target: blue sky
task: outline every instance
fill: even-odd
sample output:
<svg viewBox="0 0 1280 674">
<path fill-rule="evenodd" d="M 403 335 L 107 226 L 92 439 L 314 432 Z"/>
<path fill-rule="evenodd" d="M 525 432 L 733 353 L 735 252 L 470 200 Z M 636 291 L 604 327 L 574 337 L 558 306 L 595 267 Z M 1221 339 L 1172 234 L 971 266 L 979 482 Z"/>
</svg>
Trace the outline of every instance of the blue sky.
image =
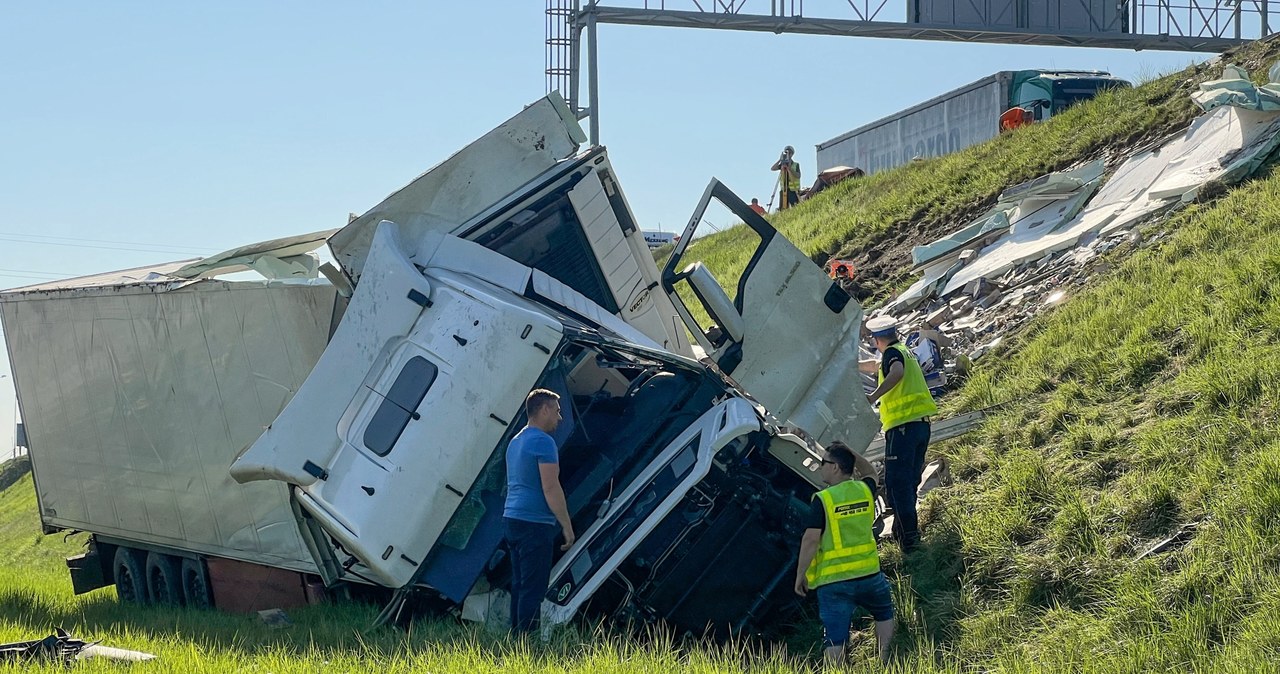
<svg viewBox="0 0 1280 674">
<path fill-rule="evenodd" d="M 208 254 L 251 242 L 343 225 L 348 212 L 360 212 L 545 93 L 543 1 L 461 2 L 110 2 L 8 3 L 0 20 L 0 121 L 0 288 Z M 793 144 L 804 167 L 813 168 L 815 143 L 996 71 L 1036 67 L 1101 69 L 1137 81 L 1207 58 L 1200 54 L 980 45 L 612 26 L 600 26 L 601 134 L 635 213 L 645 229 L 680 229 L 710 176 L 719 177 L 742 196 L 768 200 L 775 176 L 768 169 L 783 145 Z M 0 379 L 0 428 L 13 404 L 9 378 Z M 0 374 L 8 371 L 7 357 L 0 354 Z"/>
</svg>

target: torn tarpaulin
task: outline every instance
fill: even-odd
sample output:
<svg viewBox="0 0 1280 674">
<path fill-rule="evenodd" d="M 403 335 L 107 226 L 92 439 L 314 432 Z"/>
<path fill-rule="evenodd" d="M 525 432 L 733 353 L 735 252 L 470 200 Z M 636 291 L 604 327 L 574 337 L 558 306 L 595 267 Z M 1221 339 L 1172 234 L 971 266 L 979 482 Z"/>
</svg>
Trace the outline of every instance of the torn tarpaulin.
<svg viewBox="0 0 1280 674">
<path fill-rule="evenodd" d="M 1246 70 L 1234 64 L 1224 66 L 1222 79 L 1201 83 L 1198 91 L 1192 94 L 1193 99 L 1205 112 L 1226 105 L 1264 111 L 1280 111 L 1280 60 L 1269 68 L 1269 83 L 1257 87 L 1252 83 Z"/>
<path fill-rule="evenodd" d="M 943 296 L 958 291 L 975 279 L 995 277 L 1023 262 L 1073 247 L 1088 234 L 1099 232 L 1104 235 L 1132 226 L 1140 221 L 1191 200 L 1202 185 L 1212 180 L 1233 183 L 1251 174 L 1280 140 L 1280 114 L 1225 107 L 1197 118 L 1187 130 L 1155 150 L 1144 152 L 1127 160 L 1093 197 L 1086 208 L 1068 222 L 1050 220 L 1026 229 L 1014 226 L 1007 235 L 981 251 L 975 260 L 954 274 L 941 290 Z"/>
</svg>

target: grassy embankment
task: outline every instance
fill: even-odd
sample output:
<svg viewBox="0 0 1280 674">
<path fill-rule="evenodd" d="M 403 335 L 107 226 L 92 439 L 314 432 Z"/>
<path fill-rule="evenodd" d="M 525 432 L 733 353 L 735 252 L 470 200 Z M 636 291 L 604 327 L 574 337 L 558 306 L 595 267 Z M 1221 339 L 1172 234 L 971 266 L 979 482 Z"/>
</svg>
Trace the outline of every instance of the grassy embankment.
<svg viewBox="0 0 1280 674">
<path fill-rule="evenodd" d="M 924 506 L 925 544 L 910 560 L 886 551 L 904 624 L 895 646 L 907 671 L 1263 671 L 1280 667 L 1280 379 L 1280 175 L 1269 175 L 1242 186 L 1214 203 L 1197 205 L 1154 227 L 1172 232 L 1159 243 L 1139 251 L 994 355 L 984 358 L 974 378 L 947 406 L 956 410 L 1008 403 L 981 431 L 935 449 L 951 458 L 956 485 L 932 493 Z M 294 628 L 274 632 L 246 617 L 171 609 L 119 607 L 109 589 L 73 598 L 60 559 L 78 550 L 77 541 L 39 535 L 30 477 L 0 493 L 0 542 L 9 557 L 0 576 L 0 640 L 32 639 L 56 624 L 107 644 L 156 652 L 162 660 L 136 666 L 147 671 L 491 671 L 809 671 L 809 662 L 774 654 L 743 660 L 731 649 L 677 648 L 568 633 L 546 650 L 532 651 L 449 624 L 424 625 L 408 634 L 387 630 L 361 635 L 376 609 L 354 605 L 293 611 Z M 863 245 L 912 222 L 943 222 L 982 203 L 1006 186 L 1064 166 L 1151 129 L 1190 119 L 1182 82 L 1209 74 L 1187 72 L 1083 106 L 1056 120 L 953 157 L 917 164 L 838 189 L 777 220 L 785 232 L 813 254 Z M 696 249 L 724 278 L 743 254 L 714 236 Z M 1189 522 L 1200 523 L 1186 545 L 1137 561 L 1142 550 Z M 857 646 L 860 670 L 871 657 L 871 644 L 864 638 Z M 78 669 L 115 671 L 120 665 L 97 663 Z"/>
</svg>

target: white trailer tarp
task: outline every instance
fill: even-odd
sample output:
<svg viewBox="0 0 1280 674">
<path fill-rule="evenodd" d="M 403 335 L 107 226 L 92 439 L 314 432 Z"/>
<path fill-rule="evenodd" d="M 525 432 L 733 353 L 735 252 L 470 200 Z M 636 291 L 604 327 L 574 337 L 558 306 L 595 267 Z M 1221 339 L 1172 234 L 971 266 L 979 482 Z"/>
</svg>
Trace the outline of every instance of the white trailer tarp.
<svg viewBox="0 0 1280 674">
<path fill-rule="evenodd" d="M 299 387 L 325 348 L 334 314 L 336 292 L 330 285 L 259 282 L 190 281 L 178 283 L 161 271 L 150 282 L 86 287 L 78 281 L 0 294 L 0 311 L 29 440 L 42 521 L 46 526 L 79 529 L 125 539 L 313 572 L 314 564 L 301 539 L 284 484 L 275 483 L 236 484 L 227 471 L 234 456 L 262 433 Z"/>
</svg>

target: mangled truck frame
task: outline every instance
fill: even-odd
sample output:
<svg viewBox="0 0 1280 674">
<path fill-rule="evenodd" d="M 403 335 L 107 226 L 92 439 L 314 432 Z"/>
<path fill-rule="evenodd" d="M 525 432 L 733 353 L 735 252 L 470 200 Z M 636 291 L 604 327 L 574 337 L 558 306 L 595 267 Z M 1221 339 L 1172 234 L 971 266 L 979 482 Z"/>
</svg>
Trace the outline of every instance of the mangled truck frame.
<svg viewBox="0 0 1280 674">
<path fill-rule="evenodd" d="M 837 439 L 864 448 L 876 433 L 875 417 L 855 383 L 862 309 L 812 262 L 715 180 L 662 274 L 658 272 L 602 147 L 578 148 L 584 136 L 556 95 L 535 103 L 340 230 L 247 246 L 210 258 L 0 293 L 0 306 L 29 442 L 45 532 L 76 528 L 94 534 L 88 554 L 69 561 L 77 592 L 114 583 L 122 599 L 249 609 L 307 599 L 323 584 L 355 583 L 439 594 L 476 619 L 500 620 L 510 568 L 500 544 L 506 443 L 524 425 L 522 398 L 535 386 L 559 392 L 565 419 L 558 431 L 562 481 L 579 540 L 557 560 L 542 610 L 547 625 L 582 614 L 641 622 L 664 621 L 688 632 L 720 635 L 753 629 L 794 604 L 789 584 L 820 445 Z M 760 240 L 732 301 L 701 262 L 677 271 L 706 205 L 716 199 L 735 213 Z M 327 242 L 337 264 L 320 268 L 307 251 Z M 234 281 L 225 274 L 252 268 L 267 279 Z M 677 291 L 684 283 L 703 310 L 692 312 Z M 711 315 L 719 331 L 697 325 L 693 313 Z M 862 462 L 862 477 L 875 480 L 872 465 Z"/>
</svg>

